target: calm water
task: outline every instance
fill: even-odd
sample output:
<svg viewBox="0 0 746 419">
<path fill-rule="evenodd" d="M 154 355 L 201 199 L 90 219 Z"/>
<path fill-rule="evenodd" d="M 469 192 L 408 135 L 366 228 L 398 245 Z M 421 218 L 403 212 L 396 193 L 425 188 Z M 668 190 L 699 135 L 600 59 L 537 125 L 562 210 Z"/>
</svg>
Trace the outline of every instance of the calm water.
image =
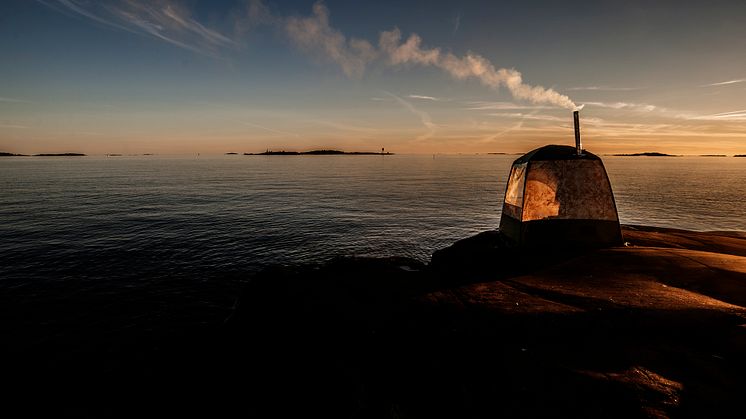
<svg viewBox="0 0 746 419">
<path fill-rule="evenodd" d="M 120 296 L 145 290 L 162 305 L 175 295 L 182 295 L 194 304 L 223 306 L 227 302 L 206 296 L 214 278 L 239 278 L 266 265 L 317 262 L 339 255 L 407 256 L 427 261 L 432 252 L 466 236 L 498 226 L 503 192 L 510 164 L 516 156 L 485 155 L 431 156 L 275 156 L 159 157 L 7 158 L 0 160 L 0 279 L 0 287 L 20 298 L 70 298 L 81 293 Z M 622 222 L 700 230 L 746 230 L 746 158 L 645 158 L 605 157 Z"/>
</svg>

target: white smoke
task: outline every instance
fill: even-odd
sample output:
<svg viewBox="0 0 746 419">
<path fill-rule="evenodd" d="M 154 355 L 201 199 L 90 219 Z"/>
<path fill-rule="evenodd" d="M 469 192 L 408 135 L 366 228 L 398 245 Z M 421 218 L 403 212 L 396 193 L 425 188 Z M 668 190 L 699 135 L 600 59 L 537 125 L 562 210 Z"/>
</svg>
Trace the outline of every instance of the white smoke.
<svg viewBox="0 0 746 419">
<path fill-rule="evenodd" d="M 308 17 L 289 17 L 285 23 L 285 29 L 289 37 L 296 45 L 313 53 L 322 53 L 341 67 L 343 72 L 349 77 L 361 77 L 368 63 L 377 57 L 377 51 L 368 41 L 354 38 L 348 40 L 341 32 L 329 25 L 329 11 L 323 3 L 317 2 L 313 7 L 313 14 Z"/>
<path fill-rule="evenodd" d="M 368 64 L 377 59 L 381 59 L 390 66 L 411 65 L 431 66 L 441 69 L 456 79 L 462 80 L 474 78 L 494 90 L 505 87 L 514 98 L 528 101 L 535 104 L 546 104 L 571 109 L 578 108 L 570 98 L 551 89 L 524 83 L 520 72 L 514 69 L 497 68 L 487 59 L 480 55 L 470 52 L 461 58 L 449 52 L 443 52 L 438 48 L 427 49 L 422 47 L 422 39 L 416 34 L 411 34 L 404 42 L 398 28 L 380 33 L 378 48 L 374 47 L 369 41 L 353 38 L 347 39 L 341 31 L 330 26 L 329 21 L 329 10 L 321 1 L 313 5 L 312 15 L 307 17 L 291 17 L 286 20 L 285 29 L 291 40 L 300 47 L 312 53 L 322 53 L 341 67 L 343 72 L 350 77 L 362 77 Z"/>
<path fill-rule="evenodd" d="M 473 78 L 485 85 L 495 90 L 502 86 L 506 87 L 514 98 L 528 101 L 537 104 L 549 104 L 570 109 L 577 109 L 575 103 L 567 96 L 541 86 L 532 86 L 524 83 L 520 72 L 514 69 L 496 68 L 490 61 L 479 55 L 470 52 L 462 57 L 458 57 L 451 53 L 443 53 L 437 48 L 424 50 L 421 46 L 421 38 L 415 34 L 411 34 L 403 43 L 399 28 L 394 30 L 382 32 L 379 41 L 379 48 L 386 56 L 391 65 L 413 64 L 438 67 L 457 79 L 466 79 Z"/>
</svg>

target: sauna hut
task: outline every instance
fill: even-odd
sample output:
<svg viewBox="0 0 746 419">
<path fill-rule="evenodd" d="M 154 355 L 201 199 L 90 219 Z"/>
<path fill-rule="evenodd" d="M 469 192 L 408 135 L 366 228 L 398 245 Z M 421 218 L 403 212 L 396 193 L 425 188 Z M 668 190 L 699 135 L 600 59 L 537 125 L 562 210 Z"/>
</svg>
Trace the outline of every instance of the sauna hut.
<svg viewBox="0 0 746 419">
<path fill-rule="evenodd" d="M 558 247 L 567 246 L 600 247 L 622 245 L 622 237 L 614 198 L 610 183 L 602 161 L 599 157 L 581 148 L 578 115 L 577 110 L 574 114 L 576 147 L 557 145 L 548 145 L 534 150 L 513 161 L 506 188 L 500 226 L 500 233 L 519 246 L 547 246 Z"/>
</svg>

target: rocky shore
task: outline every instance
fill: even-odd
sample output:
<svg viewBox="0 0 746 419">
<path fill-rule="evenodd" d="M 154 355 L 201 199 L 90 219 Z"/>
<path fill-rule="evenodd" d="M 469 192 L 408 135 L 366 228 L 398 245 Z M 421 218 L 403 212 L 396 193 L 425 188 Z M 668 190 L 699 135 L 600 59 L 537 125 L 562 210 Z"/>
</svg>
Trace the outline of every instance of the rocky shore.
<svg viewBox="0 0 746 419">
<path fill-rule="evenodd" d="M 340 260 L 312 271 L 285 271 L 268 273 L 251 284 L 232 325 L 261 335 L 263 359 L 293 347 L 288 356 L 267 371 L 263 379 L 288 385 L 277 400 L 303 400 L 306 409 L 357 417 L 495 417 L 499 416 L 628 417 L 716 416 L 744 410 L 746 384 L 746 236 L 741 233 L 701 233 L 667 229 L 628 226 L 623 229 L 626 247 L 596 250 L 521 250 L 508 248 L 498 232 L 486 232 L 435 253 L 429 267 L 405 259 L 375 260 Z"/>
<path fill-rule="evenodd" d="M 234 309 L 221 325 L 173 326 L 173 332 L 156 340 L 145 340 L 143 331 L 107 336 L 90 336 L 58 343 L 53 352 L 40 348 L 4 355 L 12 358 L 9 376 L 17 393 L 45 402 L 27 405 L 30 412 L 60 412 L 82 416 L 168 416 L 183 415 L 276 417 L 462 418 L 477 417 L 710 417 L 745 411 L 746 379 L 746 233 L 711 232 L 707 233 L 626 225 L 624 247 L 594 250 L 521 250 L 508 247 L 497 231 L 485 232 L 435 253 L 430 265 L 403 258 L 375 259 L 341 258 L 322 265 L 270 268 L 249 281 Z M 112 347 L 101 342 L 113 339 L 120 343 Z"/>
</svg>

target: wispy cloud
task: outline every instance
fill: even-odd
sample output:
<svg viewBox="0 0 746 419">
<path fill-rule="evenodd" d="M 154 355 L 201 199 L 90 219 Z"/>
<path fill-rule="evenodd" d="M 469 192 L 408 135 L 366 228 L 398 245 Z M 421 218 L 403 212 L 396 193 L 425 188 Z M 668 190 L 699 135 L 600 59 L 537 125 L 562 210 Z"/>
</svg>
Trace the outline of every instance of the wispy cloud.
<svg viewBox="0 0 746 419">
<path fill-rule="evenodd" d="M 443 99 L 438 98 L 430 96 L 411 94 L 406 97 L 413 99 L 425 100 L 432 101 L 442 101 Z"/>
<path fill-rule="evenodd" d="M 746 121 L 746 110 L 736 110 L 738 111 L 733 111 L 714 114 L 708 115 L 689 115 L 685 114 L 679 115 L 681 118 L 691 120 L 718 121 Z"/>
<path fill-rule="evenodd" d="M 85 18 L 116 29 L 138 34 L 148 35 L 181 48 L 193 51 L 197 53 L 214 57 L 218 57 L 222 48 L 238 46 L 236 42 L 217 31 L 204 26 L 193 17 L 191 11 L 180 2 L 165 0 L 146 1 L 142 0 L 104 1 L 93 2 L 78 0 L 36 0 L 43 4 L 68 15 Z"/>
<path fill-rule="evenodd" d="M 570 118 L 561 118 L 556 116 L 531 113 L 489 113 L 490 116 L 510 118 L 518 118 L 526 120 L 548 121 L 555 122 L 568 122 Z"/>
<path fill-rule="evenodd" d="M 551 109 L 552 107 L 548 106 L 534 105 L 530 105 L 518 104 L 510 102 L 505 102 L 477 101 L 472 102 L 466 102 L 467 109 L 472 110 L 518 110 Z"/>
<path fill-rule="evenodd" d="M 452 35 L 455 35 L 458 30 L 459 30 L 461 22 L 461 16 L 462 18 L 461 11 L 460 13 L 459 11 L 454 20 L 454 26 L 452 31 Z"/>
<path fill-rule="evenodd" d="M 617 102 L 585 102 L 584 105 L 603 108 L 607 108 L 621 110 L 621 109 L 642 112 L 665 111 L 665 109 L 657 106 L 643 103 Z"/>
<path fill-rule="evenodd" d="M 604 86 L 580 86 L 576 87 L 567 88 L 566 90 L 571 91 L 631 91 L 640 90 L 640 87 L 626 87 Z"/>
<path fill-rule="evenodd" d="M 0 122 L 0 128 L 20 129 L 27 129 L 30 127 L 23 125 L 11 123 L 4 123 Z"/>
<path fill-rule="evenodd" d="M 20 99 L 5 97 L 0 97 L 0 102 L 5 103 L 30 103 L 29 101 Z"/>
<path fill-rule="evenodd" d="M 699 87 L 709 87 L 722 86 L 741 83 L 746 82 L 746 79 L 733 79 L 735 80 L 731 80 L 714 83 L 703 85 Z"/>
</svg>

